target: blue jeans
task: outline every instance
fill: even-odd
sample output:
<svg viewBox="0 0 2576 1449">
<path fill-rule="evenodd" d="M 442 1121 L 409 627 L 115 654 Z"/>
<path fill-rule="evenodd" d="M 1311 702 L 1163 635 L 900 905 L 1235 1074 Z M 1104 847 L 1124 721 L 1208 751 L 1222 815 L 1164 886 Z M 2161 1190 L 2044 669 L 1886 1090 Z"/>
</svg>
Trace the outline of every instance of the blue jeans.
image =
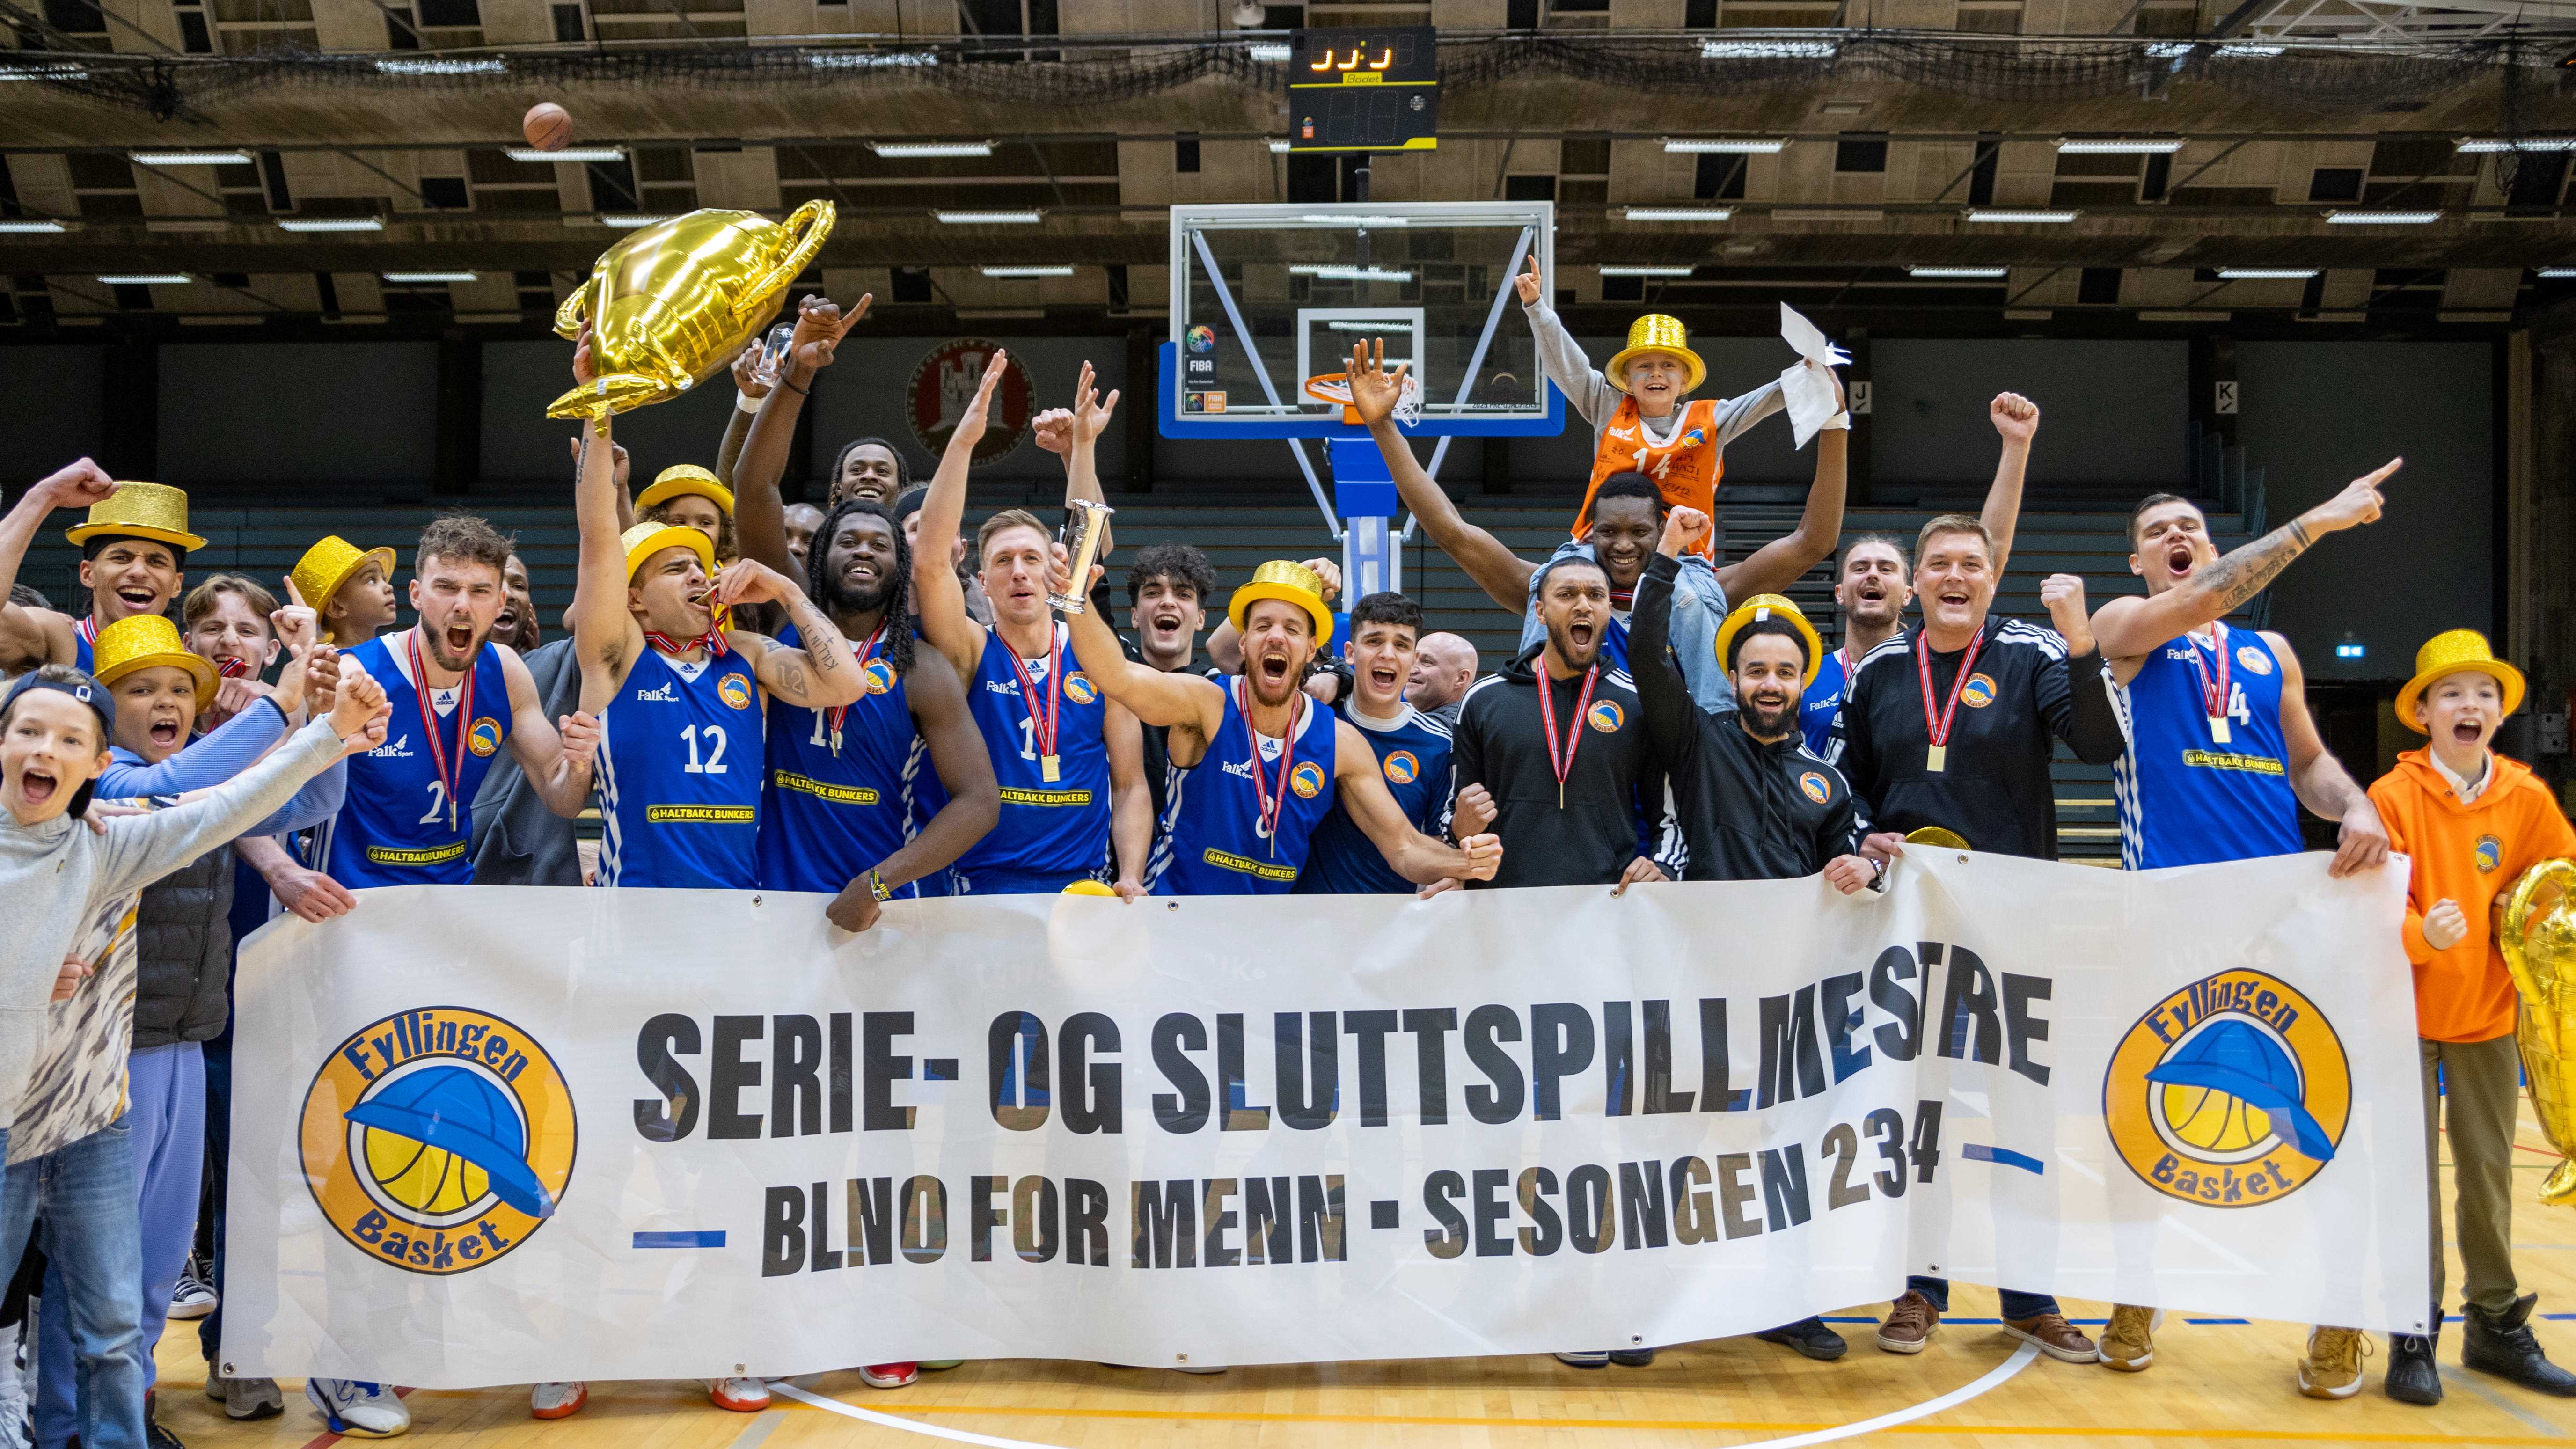
<svg viewBox="0 0 2576 1449">
<path fill-rule="evenodd" d="M 2002 1317 L 2008 1320 L 2021 1320 L 2060 1312 L 2059 1304 L 2052 1295 L 2028 1293 L 2009 1289 L 1999 1289 Z M 1908 1276 L 1906 1288 L 1922 1294 L 1939 1312 L 1948 1313 L 1948 1279 L 1919 1276 Z"/>
<path fill-rule="evenodd" d="M 142 1271 L 134 1149 L 127 1120 L 121 1117 L 109 1127 L 9 1169 L 0 1196 L 0 1261 L 16 1264 L 31 1230 L 42 1222 L 49 1265 L 43 1320 L 64 1322 L 78 1369 L 75 1411 L 70 1422 L 85 1449 L 143 1449 L 143 1383 L 138 1294 Z M 63 1441 L 39 1438 L 41 1443 L 56 1447 Z"/>
</svg>

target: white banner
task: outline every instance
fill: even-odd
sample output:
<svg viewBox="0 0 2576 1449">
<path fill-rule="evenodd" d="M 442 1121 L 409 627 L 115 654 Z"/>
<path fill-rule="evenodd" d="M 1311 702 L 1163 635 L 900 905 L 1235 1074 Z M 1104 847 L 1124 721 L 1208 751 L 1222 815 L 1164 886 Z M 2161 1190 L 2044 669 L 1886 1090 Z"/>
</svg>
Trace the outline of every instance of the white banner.
<svg viewBox="0 0 2576 1449">
<path fill-rule="evenodd" d="M 366 892 L 343 920 L 275 922 L 245 947 L 239 982 L 224 1373 L 327 1374 L 426 1386 L 814 1372 L 888 1360 L 1023 1357 L 1201 1365 L 1647 1346 L 1741 1333 L 1897 1293 L 1909 1273 L 2215 1314 L 2420 1332 L 2428 1298 L 2423 1134 L 2409 972 L 2398 944 L 2404 865 L 2337 883 L 2317 855 L 2141 874 L 1918 850 L 1883 897 L 1842 898 L 1815 880 L 1381 897 L 1151 900 L 1016 896 L 897 904 L 861 938 L 829 927 L 820 895 L 417 887 Z"/>
</svg>

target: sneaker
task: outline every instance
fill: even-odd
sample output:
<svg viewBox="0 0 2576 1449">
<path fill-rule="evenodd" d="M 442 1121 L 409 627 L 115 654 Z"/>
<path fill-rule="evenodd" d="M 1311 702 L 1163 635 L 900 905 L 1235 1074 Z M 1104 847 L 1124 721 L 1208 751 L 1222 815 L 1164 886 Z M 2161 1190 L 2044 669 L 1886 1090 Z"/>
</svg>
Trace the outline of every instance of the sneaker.
<svg viewBox="0 0 2576 1449">
<path fill-rule="evenodd" d="M 143 1411 L 144 1445 L 149 1449 L 185 1449 L 184 1442 L 168 1429 L 158 1424 L 156 1410 L 157 1393 L 147 1391 L 144 1398 Z"/>
<path fill-rule="evenodd" d="M 1620 1366 L 1635 1368 L 1650 1366 L 1655 1360 L 1656 1350 L 1652 1348 L 1609 1351 L 1607 1356 L 1610 1363 Z"/>
<path fill-rule="evenodd" d="M 174 1287 L 166 1316 L 169 1320 L 196 1320 L 210 1315 L 218 1305 L 218 1297 L 197 1259 L 191 1255 Z"/>
<path fill-rule="evenodd" d="M 2042 1353 L 2061 1361 L 2080 1363 L 2097 1362 L 2098 1349 L 2093 1341 L 2059 1314 L 2049 1313 L 2027 1319 L 2005 1320 L 2002 1326 L 2006 1336 L 2036 1345 Z"/>
<path fill-rule="evenodd" d="M 925 1371 L 942 1371 L 956 1368 L 962 1365 L 963 1360 L 946 1360 L 944 1361 L 922 1361 L 915 1366 L 919 1369 Z"/>
<path fill-rule="evenodd" d="M 2462 1366 L 2493 1375 L 2536 1392 L 2562 1397 L 2576 1397 L 2576 1375 L 2550 1361 L 2527 1326 L 2537 1302 L 2537 1293 L 2524 1295 L 2502 1313 L 2490 1313 L 2473 1305 L 2463 1305 Z"/>
<path fill-rule="evenodd" d="M 2162 1311 L 2129 1305 L 2115 1305 L 2109 1323 L 2097 1349 L 2097 1361 L 2115 1370 L 2126 1372 L 2143 1372 L 2154 1360 L 2152 1332 L 2161 1327 L 2164 1316 Z"/>
<path fill-rule="evenodd" d="M 2440 1404 L 2444 1394 L 2435 1354 L 2437 1336 L 2391 1335 L 2391 1359 L 2383 1378 L 2383 1389 L 2389 1397 L 2401 1402 L 2427 1406 Z"/>
<path fill-rule="evenodd" d="M 1805 1319 L 1755 1334 L 1756 1340 L 1790 1347 L 1804 1357 L 1821 1361 L 1837 1360 L 1847 1352 L 1847 1342 L 1841 1335 L 1824 1324 L 1820 1317 L 1811 1316 Z"/>
<path fill-rule="evenodd" d="M 408 1410 L 389 1386 L 377 1382 L 315 1378 L 307 1380 L 305 1392 L 332 1432 L 348 1437 L 387 1438 L 407 1433 L 412 1419 Z"/>
<path fill-rule="evenodd" d="M 1901 1354 L 1921 1353 L 1940 1326 L 1941 1312 L 1920 1292 L 1909 1290 L 1895 1301 L 1876 1333 L 1877 1344 L 1884 1351 Z"/>
<path fill-rule="evenodd" d="M 578 1381 L 536 1383 L 530 1389 L 530 1417 L 541 1420 L 554 1420 L 566 1418 L 580 1411 L 587 1404 L 587 1383 Z"/>
<path fill-rule="evenodd" d="M 206 1396 L 222 1403 L 227 1417 L 238 1422 L 276 1416 L 283 1413 L 283 1396 L 275 1380 L 268 1378 L 227 1378 L 210 1371 L 206 1381 Z"/>
<path fill-rule="evenodd" d="M 2351 1328 L 2317 1326 L 2311 1328 L 2306 1355 L 2297 1364 L 2298 1387 L 2304 1396 L 2323 1399 L 2345 1399 L 2357 1394 L 2364 1382 L 2363 1359 L 2374 1350 L 2367 1334 Z"/>
<path fill-rule="evenodd" d="M 1606 1351 L 1561 1352 L 1554 1355 L 1563 1364 L 1582 1369 L 1597 1369 L 1606 1367 L 1610 1361 L 1610 1353 Z"/>
<path fill-rule="evenodd" d="M 869 1388 L 890 1389 L 908 1386 L 917 1380 L 919 1365 L 910 1361 L 863 1366 L 859 1369 L 860 1377 Z"/>
<path fill-rule="evenodd" d="M 758 1377 L 737 1376 L 708 1381 L 709 1397 L 714 1406 L 735 1412 L 758 1413 L 768 1408 L 771 1400 L 766 1382 Z"/>
</svg>

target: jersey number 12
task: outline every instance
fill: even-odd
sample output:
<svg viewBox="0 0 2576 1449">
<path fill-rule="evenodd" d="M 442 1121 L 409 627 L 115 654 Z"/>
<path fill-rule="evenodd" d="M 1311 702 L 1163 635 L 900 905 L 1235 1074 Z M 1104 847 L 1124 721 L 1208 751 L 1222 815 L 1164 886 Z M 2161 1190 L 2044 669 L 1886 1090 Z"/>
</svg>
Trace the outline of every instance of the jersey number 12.
<svg viewBox="0 0 2576 1449">
<path fill-rule="evenodd" d="M 703 726 L 691 725 L 683 729 L 683 738 L 689 755 L 684 773 L 719 774 L 728 772 L 728 767 L 722 763 L 727 741 L 722 726 L 711 725 Z M 699 757 L 699 737 L 702 731 L 706 738 L 709 752 L 703 764 Z"/>
</svg>

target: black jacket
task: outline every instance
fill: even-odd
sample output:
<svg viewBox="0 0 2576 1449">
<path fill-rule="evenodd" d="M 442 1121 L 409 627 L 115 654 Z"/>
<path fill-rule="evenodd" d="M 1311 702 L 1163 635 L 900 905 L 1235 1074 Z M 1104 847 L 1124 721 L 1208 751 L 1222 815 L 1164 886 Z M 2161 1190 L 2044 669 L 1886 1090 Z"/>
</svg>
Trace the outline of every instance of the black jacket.
<svg viewBox="0 0 2576 1449">
<path fill-rule="evenodd" d="M 211 1040 L 223 1031 L 229 1014 L 228 990 L 232 950 L 229 916 L 233 901 L 235 854 L 228 843 L 203 855 L 145 889 L 139 897 L 136 932 L 137 992 L 134 1006 L 132 1047 L 140 1049 Z"/>
<path fill-rule="evenodd" d="M 1786 739 L 1765 744 L 1745 731 L 1738 712 L 1712 716 L 1697 707 L 1670 653 L 1669 621 L 1678 564 L 1657 553 L 1639 581 L 1630 622 L 1630 663 L 1642 713 L 1668 771 L 1686 853 L 1683 880 L 1749 880 L 1794 878 L 1817 874 L 1836 856 L 1857 852 L 1866 825 L 1849 786 L 1834 767 L 1806 750 L 1793 713 Z"/>
<path fill-rule="evenodd" d="M 472 804 L 471 845 L 475 885 L 581 886 L 583 882 L 575 821 L 554 815 L 513 757 L 505 753 L 493 761 Z M 542 645 L 524 656 L 547 719 L 558 719 L 578 709 L 580 672 L 570 636 Z"/>
<path fill-rule="evenodd" d="M 1639 701 L 1625 673 L 1604 667 L 1597 680 L 1561 798 L 1537 703 L 1536 657 L 1545 646 L 1542 640 L 1467 692 L 1453 734 L 1456 787 L 1482 783 L 1494 799 L 1504 856 L 1494 881 L 1468 883 L 1471 888 L 1615 883 L 1640 850 L 1639 790 L 1650 790 L 1659 822 L 1663 817 L 1660 763 L 1641 716 Z M 1574 720 L 1582 679 L 1550 680 L 1560 749 Z M 1657 851 L 1668 874 L 1678 874 L 1678 862 Z"/>
<path fill-rule="evenodd" d="M 1925 826 L 1941 826 L 1964 836 L 1973 849 L 2043 859 L 2057 857 L 2056 812 L 2049 764 L 2057 741 L 2065 741 L 2079 760 L 2109 764 L 2125 751 L 2125 741 L 2108 692 L 2098 651 L 2069 660 L 2063 637 L 2035 624 L 1989 616 L 1970 685 L 1956 708 L 1942 772 L 1927 770 L 1929 734 L 1912 630 L 1902 631 L 1863 657 L 1843 716 L 1848 742 L 1839 763 L 1876 829 L 1904 832 Z M 1929 653 L 1933 711 L 1943 708 L 1965 653 Z"/>
</svg>

